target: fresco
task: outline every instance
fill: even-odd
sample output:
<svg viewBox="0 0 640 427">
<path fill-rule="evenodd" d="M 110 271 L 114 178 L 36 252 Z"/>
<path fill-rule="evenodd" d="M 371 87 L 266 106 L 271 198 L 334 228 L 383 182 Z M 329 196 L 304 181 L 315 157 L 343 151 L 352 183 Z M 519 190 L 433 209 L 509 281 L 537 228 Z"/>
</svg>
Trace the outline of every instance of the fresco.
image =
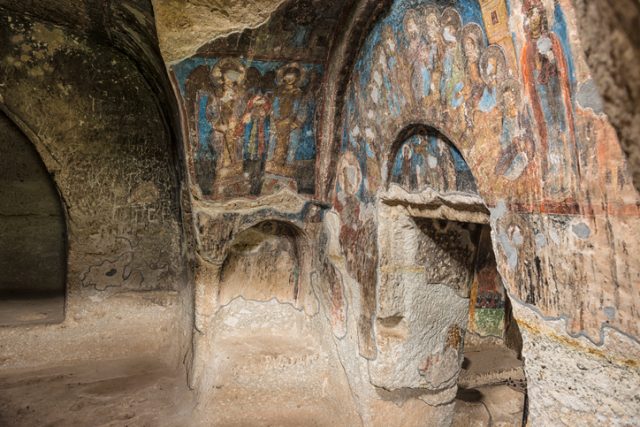
<svg viewBox="0 0 640 427">
<path fill-rule="evenodd" d="M 505 326 L 505 312 L 506 294 L 499 274 L 490 236 L 490 228 L 484 227 L 480 238 L 474 278 L 470 293 L 469 330 L 481 336 L 490 336 L 503 337 Z"/>
<path fill-rule="evenodd" d="M 325 2 L 318 8 L 311 0 L 287 1 L 264 25 L 214 40 L 201 47 L 194 55 L 171 66 L 172 76 L 179 92 L 183 110 L 189 129 L 189 146 L 187 152 L 192 183 L 199 198 L 216 200 L 237 197 L 253 197 L 272 193 L 284 188 L 303 194 L 313 194 L 315 190 L 315 175 L 316 140 L 315 129 L 316 101 L 327 51 L 343 2 L 333 0 Z"/>
<path fill-rule="evenodd" d="M 226 57 L 188 60 L 175 67 L 176 74 L 184 79 L 182 97 L 191 100 L 190 111 L 196 119 L 192 131 L 191 159 L 197 184 L 205 197 L 218 198 L 241 195 L 258 195 L 283 187 L 290 187 L 293 191 L 313 192 L 313 177 L 309 175 L 315 156 L 315 140 L 313 121 L 315 109 L 314 94 L 322 67 L 312 64 L 284 63 L 268 61 L 246 60 Z"/>
<path fill-rule="evenodd" d="M 497 0 L 479 1 L 431 0 L 397 0 L 371 30 L 356 58 L 345 95 L 333 202 L 344 226 L 341 239 L 350 272 L 360 283 L 362 295 L 369 295 L 376 286 L 376 199 L 378 192 L 394 183 L 413 193 L 426 190 L 477 192 L 494 212 L 497 264 L 505 266 L 504 280 L 512 285 L 513 294 L 548 315 L 567 318 L 568 328 L 574 333 L 587 333 L 598 342 L 602 325 L 625 324 L 626 320 L 611 318 L 590 300 L 622 300 L 624 292 L 633 292 L 637 269 L 627 260 L 618 259 L 625 246 L 610 230 L 625 228 L 624 222 L 640 217 L 636 194 L 625 168 L 625 161 L 613 130 L 602 110 L 602 103 L 574 36 L 567 31 L 571 8 L 569 0 Z M 432 129 L 458 151 L 448 151 L 419 135 L 396 142 L 412 125 Z M 361 325 L 361 352 L 374 355 L 375 343 L 367 337 L 369 308 Z M 597 272 L 611 278 L 610 285 L 594 294 L 574 291 L 591 287 Z M 604 241 L 610 252 L 603 258 L 587 251 L 576 258 L 573 248 L 586 248 Z M 466 162 L 471 178 L 459 180 L 458 160 Z M 557 263 L 558 252 L 571 257 L 571 263 Z M 348 247 L 366 245 L 365 251 L 351 253 Z M 367 228 L 368 241 L 364 242 L 357 231 Z M 429 169 L 437 158 L 439 171 Z M 475 187 L 459 184 L 475 182 Z M 362 277 L 362 269 L 370 272 Z"/>
<path fill-rule="evenodd" d="M 476 193 L 475 183 L 471 171 L 459 152 L 456 148 L 436 135 L 414 135 L 402 144 L 396 154 L 392 164 L 391 175 L 391 182 L 398 184 L 406 190 L 412 192 L 419 192 L 429 188 L 442 193 L 454 191 Z"/>
<path fill-rule="evenodd" d="M 474 171 L 478 187 L 488 189 L 483 196 L 489 204 L 503 198 L 522 206 L 544 205 L 548 209 L 605 196 L 606 191 L 618 191 L 627 185 L 626 172 L 599 154 L 600 136 L 610 131 L 608 124 L 604 123 L 597 93 L 589 79 L 578 80 L 561 2 L 536 0 L 518 1 L 494 0 L 485 2 L 444 0 L 418 1 L 401 0 L 394 3 L 389 13 L 374 27 L 357 58 L 346 94 L 343 122 L 342 151 L 360 152 L 369 164 L 364 179 L 364 192 L 374 193 L 381 176 L 378 170 L 390 154 L 391 143 L 408 123 L 424 123 L 445 134 Z M 604 190 L 601 176 L 612 175 L 611 189 Z M 520 30 L 515 32 L 509 29 L 510 22 Z M 608 152 L 607 156 L 618 158 L 618 153 Z"/>
</svg>

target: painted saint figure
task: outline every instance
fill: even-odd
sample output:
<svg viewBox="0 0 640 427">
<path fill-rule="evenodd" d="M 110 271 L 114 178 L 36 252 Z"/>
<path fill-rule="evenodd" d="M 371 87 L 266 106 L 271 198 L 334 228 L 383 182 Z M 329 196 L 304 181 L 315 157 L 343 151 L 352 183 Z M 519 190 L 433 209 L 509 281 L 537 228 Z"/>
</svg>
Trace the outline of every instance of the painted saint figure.
<svg viewBox="0 0 640 427">
<path fill-rule="evenodd" d="M 270 125 L 271 103 L 267 96 L 262 94 L 261 85 L 261 75 L 257 69 L 252 67 L 247 70 L 247 102 L 241 123 L 238 129 L 238 136 L 242 142 L 243 160 L 248 161 L 261 161 L 265 160 L 269 141 Z"/>
<path fill-rule="evenodd" d="M 250 98 L 248 102 L 240 125 L 238 131 L 239 140 L 242 141 L 244 170 L 250 181 L 251 194 L 257 195 L 260 193 L 262 176 L 268 148 L 270 128 L 270 121 L 271 103 L 268 98 L 260 94 L 257 94 Z"/>
<path fill-rule="evenodd" d="M 418 136 L 414 136 L 402 145 L 396 156 L 392 172 L 391 181 L 398 184 L 406 190 L 411 191 L 420 190 L 419 186 L 422 180 L 420 176 L 421 170 L 421 156 L 415 152 L 412 146 L 414 142 L 421 143 L 413 140 L 420 137 Z"/>
<path fill-rule="evenodd" d="M 525 27 L 526 39 L 521 56 L 521 67 L 526 93 L 536 124 L 541 154 L 541 168 L 547 194 L 553 197 L 567 198 L 572 197 L 577 189 L 575 178 L 580 173 L 575 144 L 575 134 L 568 64 L 561 42 L 556 34 L 550 30 L 544 7 L 539 0 L 524 0 L 523 7 L 526 16 Z"/>
<path fill-rule="evenodd" d="M 445 141 L 434 135 L 428 136 L 429 142 L 428 146 L 430 154 L 428 161 L 428 166 L 432 168 L 431 175 L 431 183 L 434 189 L 440 192 L 448 192 L 457 190 L 457 173 L 451 147 Z"/>
<path fill-rule="evenodd" d="M 484 35 L 480 26 L 475 23 L 469 23 L 463 28 L 462 35 L 462 42 L 464 57 L 464 63 L 465 73 L 467 80 L 462 94 L 464 98 L 465 110 L 465 122 L 467 129 L 473 130 L 473 113 L 477 108 L 483 93 L 484 86 L 480 72 L 479 65 L 482 50 L 484 47 Z"/>
<path fill-rule="evenodd" d="M 443 42 L 438 10 L 433 7 L 426 7 L 423 13 L 428 45 L 426 56 L 426 68 L 429 81 L 429 91 L 426 96 L 425 100 L 427 106 L 431 106 L 433 110 L 439 110 L 434 103 L 434 98 L 439 99 L 440 87 L 442 76 L 441 58 L 443 54 Z"/>
<path fill-rule="evenodd" d="M 485 85 L 483 92 L 478 104 L 479 110 L 484 113 L 491 113 L 497 105 L 498 87 L 501 81 L 504 81 L 507 75 L 506 64 L 506 59 L 503 51 L 501 47 L 497 45 L 490 45 L 483 53 L 480 59 L 480 70 L 483 81 Z"/>
<path fill-rule="evenodd" d="M 519 83 L 514 80 L 507 80 L 501 84 L 499 92 L 499 98 L 498 100 L 502 110 L 502 131 L 500 135 L 500 153 L 498 161 L 495 168 L 495 173 L 502 176 L 511 181 L 517 180 L 523 173 L 528 166 L 534 154 L 531 138 L 529 132 L 530 128 L 528 119 L 523 111 L 518 111 L 518 106 L 520 98 Z"/>
<path fill-rule="evenodd" d="M 304 82 L 303 69 L 296 63 L 286 65 L 279 70 L 276 78 L 278 86 L 275 93 L 275 97 L 272 107 L 273 128 L 270 136 L 269 159 L 266 166 L 267 172 L 277 175 L 290 176 L 294 172 L 290 166 L 295 159 L 296 151 L 301 142 L 302 136 L 302 130 L 307 118 L 307 103 L 301 87 Z"/>
<path fill-rule="evenodd" d="M 238 118 L 242 116 L 242 103 L 237 100 L 243 100 L 243 86 L 245 74 L 245 67 L 238 61 L 231 58 L 223 58 L 215 65 L 212 71 L 212 77 L 214 84 L 214 96 L 210 96 L 206 111 L 207 117 L 212 126 L 213 130 L 211 137 L 216 150 L 219 154 L 216 169 L 216 176 L 223 177 L 237 175 L 242 173 L 241 146 L 238 142 L 237 135 Z"/>
<path fill-rule="evenodd" d="M 463 100 L 461 94 L 464 84 L 463 65 L 462 54 L 458 40 L 458 34 L 462 26 L 460 16 L 457 11 L 451 8 L 447 8 L 443 12 L 441 20 L 443 29 L 442 38 L 444 41 L 443 68 L 442 81 L 440 86 L 441 100 L 443 106 L 457 108 L 461 106 Z"/>
<path fill-rule="evenodd" d="M 459 39 L 462 27 L 462 20 L 456 9 L 448 8 L 443 11 L 442 17 L 443 37 L 445 44 L 443 59 L 443 68 L 442 81 L 440 89 L 441 104 L 444 109 L 443 120 L 448 123 L 449 131 L 453 134 L 460 134 L 464 129 L 464 97 L 463 93 L 465 85 L 464 64 L 462 47 Z"/>
<path fill-rule="evenodd" d="M 480 58 L 479 68 L 483 84 L 482 93 L 473 112 L 474 134 L 474 138 L 485 139 L 495 135 L 499 135 L 501 130 L 501 116 L 502 112 L 498 105 L 498 96 L 499 82 L 503 81 L 507 76 L 506 65 L 506 60 L 502 48 L 497 45 L 490 45 L 483 52 Z M 492 162 L 494 161 L 491 154 L 483 147 L 476 145 L 473 149 L 478 159 L 483 158 Z"/>
<path fill-rule="evenodd" d="M 407 37 L 407 44 L 405 56 L 409 62 L 409 68 L 414 105 L 420 105 L 423 98 L 429 96 L 431 89 L 431 79 L 432 71 L 429 66 L 430 60 L 429 56 L 430 52 L 429 45 L 423 37 L 418 26 L 417 15 L 416 11 L 412 9 L 407 12 L 404 18 L 403 26 Z"/>
<path fill-rule="evenodd" d="M 382 30 L 381 39 L 382 50 L 385 56 L 380 60 L 385 62 L 381 63 L 382 67 L 382 80 L 386 97 L 387 105 L 393 115 L 397 117 L 401 113 L 405 100 L 402 94 L 399 90 L 398 84 L 401 80 L 399 78 L 399 69 L 402 68 L 398 62 L 397 42 L 395 34 L 390 26 L 384 26 Z"/>
</svg>

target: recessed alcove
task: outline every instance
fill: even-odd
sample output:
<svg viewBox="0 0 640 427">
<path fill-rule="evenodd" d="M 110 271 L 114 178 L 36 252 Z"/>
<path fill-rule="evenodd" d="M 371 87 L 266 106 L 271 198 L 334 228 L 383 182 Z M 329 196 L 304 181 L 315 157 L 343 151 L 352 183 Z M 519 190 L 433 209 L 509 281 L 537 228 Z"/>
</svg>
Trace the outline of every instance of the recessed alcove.
<svg viewBox="0 0 640 427">
<path fill-rule="evenodd" d="M 0 113 L 0 272 L 0 326 L 61 322 L 64 318 L 66 271 L 66 235 L 65 220 L 61 201 L 54 183 L 33 144 L 4 114 Z"/>
<path fill-rule="evenodd" d="M 330 324 L 326 316 L 319 312 L 318 302 L 310 288 L 304 233 L 293 225 L 280 221 L 264 221 L 238 233 L 231 244 L 220 270 L 218 307 L 207 326 L 211 336 L 202 379 L 211 392 L 203 403 L 201 417 L 216 425 L 302 425 L 313 419 L 316 425 L 356 425 L 359 421 L 344 371 L 337 356 Z"/>
<path fill-rule="evenodd" d="M 241 233 L 236 237 L 222 268 L 220 280 L 219 301 L 224 306 L 237 297 L 258 301 L 267 301 L 273 298 L 282 303 L 291 303 L 295 305 L 299 298 L 301 276 L 301 255 L 299 247 L 299 232 L 291 226 L 280 222 L 272 221 L 265 221 Z"/>
<path fill-rule="evenodd" d="M 424 391 L 421 399 L 432 405 L 441 405 L 456 397 L 454 424 L 459 426 L 491 420 L 520 425 L 525 417 L 526 382 L 520 357 L 521 341 L 497 267 L 492 245 L 489 211 L 477 191 L 473 175 L 459 151 L 437 130 L 421 125 L 407 128 L 393 144 L 386 191 L 379 193 L 378 214 L 378 230 L 380 254 L 380 281 L 377 300 L 376 339 L 379 351 L 376 359 L 368 363 L 374 385 L 391 390 L 410 388 Z"/>
</svg>

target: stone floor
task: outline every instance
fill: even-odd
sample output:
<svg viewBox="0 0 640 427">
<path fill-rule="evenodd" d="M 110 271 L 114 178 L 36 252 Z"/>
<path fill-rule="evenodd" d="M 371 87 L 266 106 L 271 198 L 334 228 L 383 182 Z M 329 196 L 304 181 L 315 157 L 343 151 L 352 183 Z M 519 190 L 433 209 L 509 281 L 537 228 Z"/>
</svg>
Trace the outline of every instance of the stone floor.
<svg viewBox="0 0 640 427">
<path fill-rule="evenodd" d="M 218 313 L 215 339 L 211 346 L 215 350 L 210 357 L 203 387 L 208 399 L 199 403 L 196 418 L 204 425 L 235 426 L 356 426 L 361 425 L 343 367 L 338 360 L 328 336 L 319 328 L 322 316 L 309 316 L 288 304 L 280 304 L 275 301 L 259 302 L 236 299 Z"/>
<path fill-rule="evenodd" d="M 9 427 L 54 426 L 66 427 L 71 426 L 184 426 L 193 406 L 192 397 L 186 385 L 184 374 L 150 360 L 122 360 L 113 362 L 89 363 L 73 366 L 24 371 L 20 370 L 0 371 L 0 425 Z"/>
<path fill-rule="evenodd" d="M 459 387 L 456 403 L 453 427 L 486 427 L 491 426 L 518 427 L 522 425 L 526 394 L 526 383 L 522 361 L 518 359 L 514 351 L 502 345 L 495 343 L 465 347 L 465 359 L 458 383 Z"/>
<path fill-rule="evenodd" d="M 0 326 L 4 326 L 25 325 L 43 323 L 61 323 L 64 319 L 64 307 L 65 299 L 63 295 L 57 296 L 49 296 L 37 297 L 25 295 L 10 295 L 8 296 L 0 296 Z"/>
<path fill-rule="evenodd" d="M 195 394 L 187 387 L 184 369 L 170 368 L 151 359 L 125 360 L 87 363 L 36 370 L 0 370 L 0 426 L 14 427 L 49 426 L 210 426 L 348 426 L 360 424 L 341 365 L 322 342 L 322 336 L 315 333 L 314 320 L 288 305 L 240 301 L 227 307 L 220 320 L 219 332 L 210 364 L 214 380 L 203 386 L 210 399 L 196 403 Z M 523 368 L 515 353 L 503 346 L 492 344 L 466 348 L 453 426 L 521 426 L 525 401 Z M 274 316 L 278 321 L 264 325 L 261 319 Z M 15 309 L 13 314 L 25 313 Z"/>
</svg>

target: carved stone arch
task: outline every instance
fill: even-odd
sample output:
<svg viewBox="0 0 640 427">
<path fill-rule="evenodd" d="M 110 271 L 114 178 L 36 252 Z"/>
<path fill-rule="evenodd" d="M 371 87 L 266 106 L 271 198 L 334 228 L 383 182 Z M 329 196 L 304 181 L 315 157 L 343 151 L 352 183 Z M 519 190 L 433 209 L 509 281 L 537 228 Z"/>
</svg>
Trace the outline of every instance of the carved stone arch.
<svg viewBox="0 0 640 427">
<path fill-rule="evenodd" d="M 342 27 L 344 31 L 334 37 L 329 56 L 321 105 L 319 109 L 318 144 L 318 154 L 316 164 L 316 197 L 320 200 L 326 201 L 330 200 L 336 178 L 336 168 L 338 161 L 339 145 L 342 128 L 341 124 L 342 112 L 345 96 L 351 77 L 354 63 L 368 35 L 375 25 L 384 14 L 388 12 L 393 2 L 389 0 L 360 0 L 344 15 Z"/>
<path fill-rule="evenodd" d="M 407 141 L 414 137 L 433 138 L 449 148 L 458 161 L 460 170 L 456 172 L 463 172 L 467 181 L 465 186 L 460 187 L 455 190 L 474 194 L 478 193 L 475 177 L 468 163 L 458 145 L 454 141 L 447 131 L 428 123 L 422 122 L 415 122 L 405 126 L 396 132 L 396 137 L 390 144 L 385 154 L 387 157 L 383 166 L 385 169 L 382 174 L 384 178 L 384 189 L 388 191 L 392 181 L 394 161 L 400 153 L 399 152 Z"/>
<path fill-rule="evenodd" d="M 309 254 L 304 231 L 292 223 L 276 219 L 260 219 L 236 234 L 227 249 L 219 273 L 218 302 L 224 306 L 237 297 L 258 301 L 268 301 L 275 298 L 280 303 L 290 303 L 296 307 L 304 307 L 306 300 L 305 296 L 309 291 Z"/>
</svg>

